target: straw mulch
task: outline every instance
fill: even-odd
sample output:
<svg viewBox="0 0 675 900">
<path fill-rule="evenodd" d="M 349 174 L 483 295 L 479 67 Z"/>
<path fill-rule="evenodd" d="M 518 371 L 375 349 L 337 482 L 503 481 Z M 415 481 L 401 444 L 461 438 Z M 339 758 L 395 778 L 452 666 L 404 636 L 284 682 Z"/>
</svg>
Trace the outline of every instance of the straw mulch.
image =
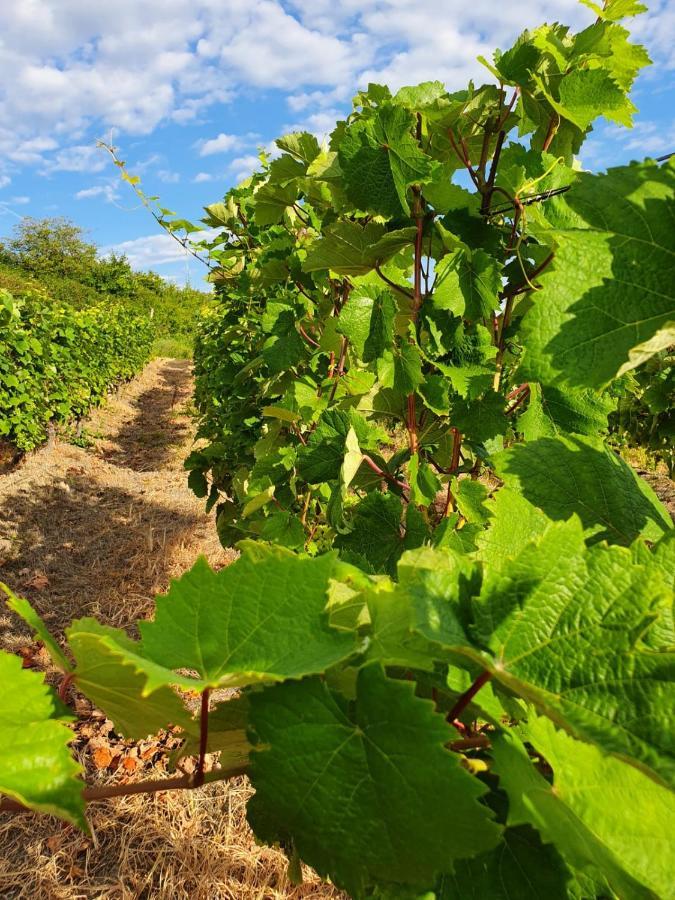
<svg viewBox="0 0 675 900">
<path fill-rule="evenodd" d="M 188 491 L 182 463 L 192 443 L 193 422 L 189 414 L 191 375 L 189 361 L 160 359 L 150 363 L 141 376 L 117 393 L 85 423 L 83 435 L 91 440 L 86 450 L 59 440 L 31 455 L 8 474 L 0 475 L 0 579 L 30 600 L 58 636 L 73 618 L 88 614 L 123 628 L 152 612 L 152 598 L 203 553 L 216 568 L 232 561 L 233 553 L 220 548 L 212 519 L 203 513 L 203 503 Z M 279 851 L 257 846 L 244 818 L 250 788 L 245 778 L 196 791 L 129 797 L 96 803 L 89 808 L 90 837 L 47 817 L 0 815 L 0 897 L 120 900 L 221 900 L 266 900 L 270 898 L 335 898 L 342 896 L 307 870 L 301 887 L 288 883 L 286 858 Z M 135 744 L 115 734 L 112 723 L 79 696 L 71 699 L 79 717 L 73 747 L 92 780 L 99 783 L 165 775 L 168 754 L 177 739 L 168 733 Z M 24 656 L 26 665 L 45 670 L 50 680 L 54 675 L 45 652 L 14 617 L 0 610 L 0 645 Z"/>
</svg>

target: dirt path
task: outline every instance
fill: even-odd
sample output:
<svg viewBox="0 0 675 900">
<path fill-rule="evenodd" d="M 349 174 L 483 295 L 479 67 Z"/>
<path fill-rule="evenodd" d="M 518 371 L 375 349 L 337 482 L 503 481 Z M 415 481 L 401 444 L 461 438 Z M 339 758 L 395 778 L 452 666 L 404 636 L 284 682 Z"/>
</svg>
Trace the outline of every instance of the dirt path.
<svg viewBox="0 0 675 900">
<path fill-rule="evenodd" d="M 0 476 L 0 579 L 29 599 L 57 635 L 77 616 L 91 615 L 123 628 L 151 612 L 153 597 L 203 553 L 215 567 L 229 563 L 233 554 L 220 548 L 212 519 L 188 489 L 182 463 L 192 443 L 192 422 L 187 409 L 193 385 L 188 361 L 158 359 L 84 423 L 83 437 L 91 443 L 86 449 L 57 441 L 32 455 L 11 473 Z M 0 816 L 0 898 L 131 900 L 198 900 L 337 897 L 338 893 L 320 884 L 310 872 L 306 884 L 296 889 L 287 882 L 285 858 L 279 853 L 256 845 L 245 823 L 245 804 L 250 791 L 245 778 L 201 791 L 116 799 L 90 807 L 91 837 L 86 837 L 50 818 Z M 120 781 L 164 769 L 172 737 L 135 744 L 117 737 L 105 716 L 81 699 L 74 699 L 79 718 L 74 748 L 94 781 Z M 17 620 L 0 609 L 0 646 L 23 655 L 27 664 L 50 671 L 48 658 Z"/>
</svg>

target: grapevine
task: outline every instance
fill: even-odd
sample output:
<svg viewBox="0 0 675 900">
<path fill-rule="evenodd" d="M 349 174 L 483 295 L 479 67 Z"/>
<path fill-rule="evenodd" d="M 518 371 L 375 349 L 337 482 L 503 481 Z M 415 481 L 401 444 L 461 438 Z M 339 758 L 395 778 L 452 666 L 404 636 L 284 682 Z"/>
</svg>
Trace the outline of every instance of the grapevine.
<svg viewBox="0 0 675 900">
<path fill-rule="evenodd" d="M 180 755 L 197 757 L 196 774 L 106 791 L 189 789 L 246 772 L 256 790 L 247 813 L 257 839 L 284 848 L 293 874 L 303 861 L 355 898 L 655 898 L 672 896 L 675 760 L 673 752 L 675 530 L 665 507 L 611 447 L 608 417 L 627 381 L 665 364 L 674 345 L 672 161 L 647 160 L 596 174 L 581 171 L 575 159 L 598 116 L 628 127 L 634 110 L 628 91 L 647 57 L 619 21 L 643 11 L 635 0 L 607 0 L 591 26 L 576 34 L 560 24 L 540 26 L 485 64 L 497 82 L 452 93 L 435 81 L 397 91 L 370 84 L 324 146 L 306 132 L 278 139 L 279 154 L 205 212 L 215 238 L 194 242 L 194 253 L 207 256 L 220 302 L 205 314 L 195 349 L 200 444 L 186 462 L 190 485 L 214 512 L 221 541 L 242 551 L 236 562 L 216 573 L 202 558 L 157 600 L 153 619 L 137 623 L 137 638 L 86 617 L 71 624 L 62 647 L 27 603 L 6 589 L 9 607 L 40 636 L 66 680 L 105 712 L 122 734 L 134 740 L 171 725 L 185 735 Z M 69 751 L 68 709 L 17 658 L 1 653 L 0 740 L 1 808 L 44 810 L 86 828 L 85 802 L 102 794 L 84 786 Z M 206 772 L 205 756 L 218 752 L 220 766 Z M 223 687 L 235 692 L 228 700 L 212 700 Z M 201 697 L 196 713 L 184 698 Z"/>
</svg>

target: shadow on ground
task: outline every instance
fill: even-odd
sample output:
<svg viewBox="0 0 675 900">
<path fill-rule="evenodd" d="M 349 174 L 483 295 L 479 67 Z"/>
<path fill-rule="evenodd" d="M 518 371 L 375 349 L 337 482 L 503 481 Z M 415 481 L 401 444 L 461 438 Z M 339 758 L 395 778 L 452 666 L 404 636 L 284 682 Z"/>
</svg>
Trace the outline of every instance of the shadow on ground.
<svg viewBox="0 0 675 900">
<path fill-rule="evenodd" d="M 109 436 L 109 443 L 100 451 L 107 462 L 139 472 L 161 469 L 169 462 L 179 447 L 183 445 L 191 429 L 189 419 L 180 411 L 191 394 L 191 362 L 187 360 L 170 360 L 163 364 L 157 373 L 159 383 L 140 394 L 130 403 L 134 416 L 124 422 L 117 432 Z"/>
<path fill-rule="evenodd" d="M 74 617 L 94 614 L 110 624 L 123 625 L 149 613 L 151 595 L 165 587 L 167 569 L 171 560 L 191 538 L 204 518 L 200 513 L 180 512 L 172 505 L 145 498 L 141 492 L 94 481 L 72 469 L 67 471 L 63 480 L 22 491 L 12 497 L 9 508 L 0 510 L 0 537 L 3 547 L 12 547 L 5 562 L 0 568 L 0 578 L 15 592 L 28 598 L 54 631 L 60 633 Z M 12 636 L 3 629 L 2 644 L 9 649 Z M 9 632 L 24 632 L 13 616 Z"/>
</svg>

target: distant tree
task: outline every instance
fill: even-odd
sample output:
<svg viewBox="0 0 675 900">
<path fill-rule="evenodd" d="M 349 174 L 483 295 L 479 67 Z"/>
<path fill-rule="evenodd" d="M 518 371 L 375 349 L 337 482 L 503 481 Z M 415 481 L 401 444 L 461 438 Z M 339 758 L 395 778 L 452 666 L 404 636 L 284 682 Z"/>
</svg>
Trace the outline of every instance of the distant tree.
<svg viewBox="0 0 675 900">
<path fill-rule="evenodd" d="M 25 216 L 14 228 L 12 236 L 4 245 L 4 250 L 21 267 L 35 275 L 50 274 L 76 279 L 86 282 L 97 262 L 97 249 L 95 245 L 85 240 L 83 229 L 64 217 L 37 219 Z"/>
</svg>

